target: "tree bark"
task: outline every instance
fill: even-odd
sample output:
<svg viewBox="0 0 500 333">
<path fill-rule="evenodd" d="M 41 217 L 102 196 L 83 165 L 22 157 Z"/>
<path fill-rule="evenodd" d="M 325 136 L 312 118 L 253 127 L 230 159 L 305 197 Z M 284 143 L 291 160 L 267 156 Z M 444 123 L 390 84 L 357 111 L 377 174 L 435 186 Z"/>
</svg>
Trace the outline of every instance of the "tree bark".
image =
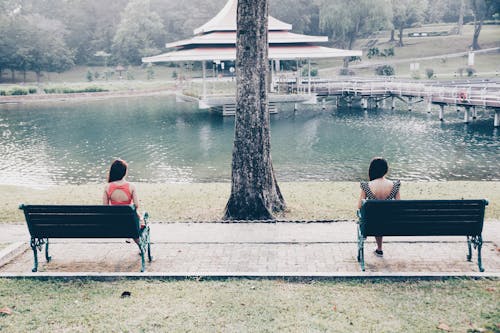
<svg viewBox="0 0 500 333">
<path fill-rule="evenodd" d="M 477 20 L 474 24 L 474 31 L 472 44 L 472 48 L 473 50 L 477 50 L 481 49 L 481 48 L 478 42 L 479 37 L 483 22 L 481 19 L 478 23 Z"/>
<path fill-rule="evenodd" d="M 393 42 L 396 41 L 395 38 L 395 29 L 392 29 L 391 32 L 391 36 L 389 42 Z"/>
<path fill-rule="evenodd" d="M 459 13 L 459 18 L 457 26 L 457 33 L 458 35 L 462 35 L 463 31 L 463 21 L 465 10 L 465 0 L 461 0 L 460 12 Z"/>
<path fill-rule="evenodd" d="M 273 213 L 284 210 L 286 205 L 274 175 L 270 149 L 270 120 L 268 106 L 268 82 L 266 78 L 269 71 L 268 54 L 268 0 L 238 0 L 237 13 L 237 45 L 236 68 L 237 90 L 234 143 L 232 157 L 232 173 L 231 194 L 225 209 L 224 219 L 240 220 L 261 219 L 274 219 Z"/>
</svg>

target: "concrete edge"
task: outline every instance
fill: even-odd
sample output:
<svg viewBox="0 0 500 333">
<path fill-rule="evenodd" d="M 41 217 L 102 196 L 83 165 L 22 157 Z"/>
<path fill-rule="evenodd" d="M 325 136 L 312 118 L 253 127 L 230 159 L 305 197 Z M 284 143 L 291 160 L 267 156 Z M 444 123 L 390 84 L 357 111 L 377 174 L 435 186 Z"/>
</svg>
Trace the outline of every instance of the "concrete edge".
<svg viewBox="0 0 500 333">
<path fill-rule="evenodd" d="M 187 280 L 222 280 L 241 279 L 286 280 L 294 281 L 329 280 L 400 280 L 436 280 L 459 279 L 492 279 L 496 280 L 500 279 L 500 272 L 483 273 L 477 272 L 394 272 L 390 273 L 378 272 L 337 272 L 333 273 L 329 272 L 279 272 L 153 272 L 149 273 L 131 272 L 67 272 L 63 273 L 53 272 L 41 272 L 33 273 L 0 273 L 0 279 L 24 279 L 47 280 L 75 280 L 79 279 L 103 281 L 128 279 Z"/>
<path fill-rule="evenodd" d="M 29 246 L 26 242 L 17 242 L 8 246 L 2 250 L 0 252 L 0 267 L 4 266 L 16 257 L 21 254 L 27 250 Z"/>
</svg>

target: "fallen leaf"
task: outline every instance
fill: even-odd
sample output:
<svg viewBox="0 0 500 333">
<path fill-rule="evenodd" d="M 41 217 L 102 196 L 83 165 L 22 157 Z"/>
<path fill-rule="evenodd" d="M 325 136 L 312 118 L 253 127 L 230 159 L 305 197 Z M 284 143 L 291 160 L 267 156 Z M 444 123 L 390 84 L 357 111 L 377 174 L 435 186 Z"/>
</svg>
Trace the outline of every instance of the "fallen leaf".
<svg viewBox="0 0 500 333">
<path fill-rule="evenodd" d="M 336 305 L 333 305 L 333 311 L 336 312 L 337 312 L 337 308 Z"/>
<path fill-rule="evenodd" d="M 2 307 L 4 308 L 0 308 L 0 314 L 7 315 L 12 315 L 13 312 L 12 311 L 9 307 Z"/>
<path fill-rule="evenodd" d="M 131 292 L 129 291 L 125 291 L 121 294 L 121 298 L 129 297 L 131 296 Z"/>
<path fill-rule="evenodd" d="M 451 331 L 450 327 L 446 324 L 445 323 L 441 323 L 436 327 L 439 329 L 446 331 Z"/>
<path fill-rule="evenodd" d="M 485 289 L 490 292 L 494 292 L 496 289 L 493 287 L 489 287 Z"/>
</svg>

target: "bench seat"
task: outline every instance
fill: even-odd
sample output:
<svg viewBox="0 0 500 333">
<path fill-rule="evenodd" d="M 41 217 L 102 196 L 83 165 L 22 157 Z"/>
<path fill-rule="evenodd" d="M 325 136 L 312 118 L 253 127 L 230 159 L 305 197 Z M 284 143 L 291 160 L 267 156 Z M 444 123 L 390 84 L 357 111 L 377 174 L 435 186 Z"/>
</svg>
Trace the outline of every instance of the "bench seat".
<svg viewBox="0 0 500 333">
<path fill-rule="evenodd" d="M 482 235 L 485 207 L 489 202 L 483 198 L 479 200 L 364 200 L 361 208 L 358 212 L 358 254 L 357 259 L 363 271 L 365 270 L 364 259 L 364 240 L 369 236 L 466 236 L 468 247 L 467 261 L 472 259 L 471 244 L 478 250 L 478 265 L 480 272 L 484 271 L 481 259 Z"/>
<path fill-rule="evenodd" d="M 147 251 L 148 260 L 151 261 L 150 229 L 148 223 L 148 214 L 144 213 L 145 227 L 141 228 L 139 217 L 133 205 L 114 206 L 94 205 L 29 205 L 21 204 L 19 208 L 23 210 L 31 238 L 30 244 L 34 254 L 34 263 L 33 272 L 38 271 L 38 263 L 37 248 L 40 252 L 45 243 L 45 255 L 48 263 L 51 259 L 49 252 L 49 238 L 131 238 L 139 240 L 139 248 L 141 252 L 141 272 L 145 271 L 145 255 Z"/>
</svg>

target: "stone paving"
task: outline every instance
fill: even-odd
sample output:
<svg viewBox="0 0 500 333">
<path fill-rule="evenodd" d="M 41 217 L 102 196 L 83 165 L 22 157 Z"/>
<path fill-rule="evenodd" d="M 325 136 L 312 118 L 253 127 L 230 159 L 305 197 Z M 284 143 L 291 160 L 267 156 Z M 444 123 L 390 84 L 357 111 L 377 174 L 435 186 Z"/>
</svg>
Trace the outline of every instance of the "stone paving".
<svg viewBox="0 0 500 333">
<path fill-rule="evenodd" d="M 242 274 L 253 273 L 262 275 L 279 273 L 285 275 L 335 274 L 356 275 L 361 271 L 356 258 L 357 251 L 356 226 L 355 222 L 310 223 L 155 223 L 151 224 L 153 262 L 147 264 L 147 273 L 169 276 L 179 273 L 196 276 L 206 273 L 223 275 L 230 273 Z M 465 237 L 386 237 L 384 244 L 384 258 L 378 258 L 372 252 L 375 246 L 372 239 L 365 243 L 365 254 L 366 274 L 374 273 L 405 274 L 413 272 L 419 273 L 478 273 L 477 252 L 473 251 L 473 262 L 466 261 L 467 247 Z M 50 254 L 54 260 L 47 264 L 43 254 L 39 255 L 39 274 L 81 272 L 110 273 L 137 272 L 141 269 L 137 246 L 133 243 L 127 243 L 122 239 L 52 239 L 50 245 Z M 30 273 L 33 263 L 33 255 L 27 244 L 29 234 L 25 224 L 6 224 L 1 226 L 0 244 L 22 242 L 17 255 L 0 268 L 0 275 L 12 275 Z M 500 274 L 500 221 L 488 221 L 484 225 L 483 263 L 486 274 Z"/>
</svg>

